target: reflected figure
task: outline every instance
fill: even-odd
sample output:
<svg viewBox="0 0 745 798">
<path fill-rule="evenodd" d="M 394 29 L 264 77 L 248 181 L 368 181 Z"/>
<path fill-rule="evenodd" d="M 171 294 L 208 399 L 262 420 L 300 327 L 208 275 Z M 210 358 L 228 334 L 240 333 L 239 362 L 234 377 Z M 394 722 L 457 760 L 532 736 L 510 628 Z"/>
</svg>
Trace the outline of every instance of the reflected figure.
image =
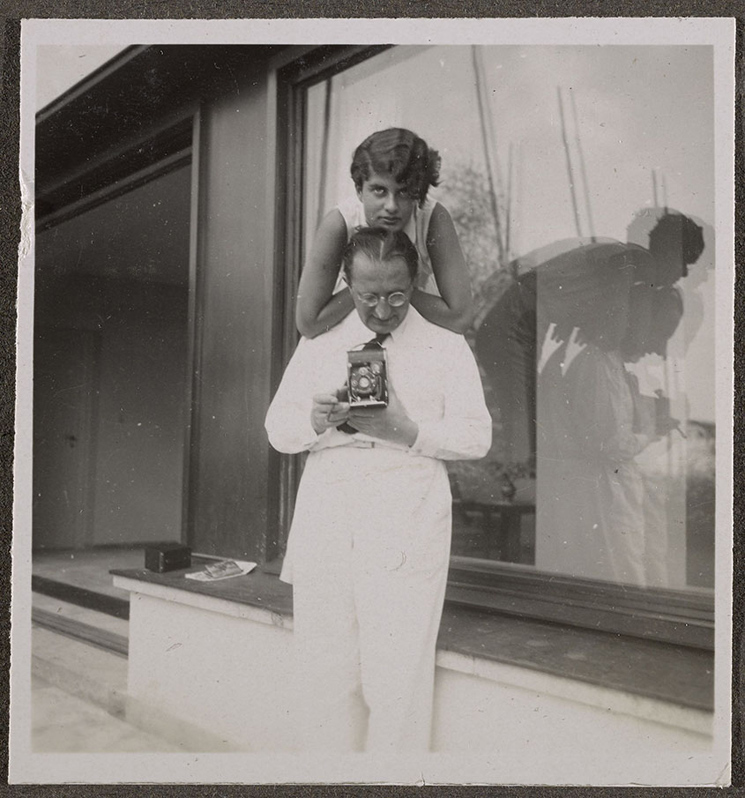
<svg viewBox="0 0 745 798">
<path fill-rule="evenodd" d="M 522 463 L 534 465 L 535 451 L 535 417 L 537 345 L 536 324 L 536 272 L 532 270 L 519 276 L 504 292 L 478 328 L 474 347 L 478 361 L 485 372 L 496 407 L 491 409 L 496 410 L 502 429 L 506 464 L 512 465 Z"/>
<path fill-rule="evenodd" d="M 679 423 L 666 412 L 666 399 L 641 396 L 637 379 L 625 366 L 648 354 L 665 355 L 666 344 L 682 319 L 683 308 L 678 291 L 671 287 L 652 288 L 645 284 L 633 285 L 628 298 L 628 325 L 625 337 L 615 347 L 595 324 L 589 335 L 582 327 L 575 327 L 567 339 L 560 339 L 538 375 L 538 537 L 536 543 L 536 564 L 541 568 L 584 577 L 647 585 L 647 569 L 665 558 L 658 537 L 645 535 L 645 481 L 635 458 L 649 445 L 662 438 Z"/>
<path fill-rule="evenodd" d="M 481 318 L 474 345 L 492 393 L 505 442 L 505 456 L 509 463 L 532 463 L 536 469 L 536 564 L 539 568 L 577 576 L 639 584 L 668 584 L 665 562 L 670 508 L 664 480 L 651 484 L 636 459 L 644 451 L 664 453 L 670 444 L 669 433 L 679 424 L 670 417 L 670 400 L 662 390 L 644 395 L 633 372 L 636 363 L 650 353 L 665 366 L 667 343 L 679 327 L 683 314 L 682 296 L 676 286 L 704 251 L 703 228 L 684 215 L 656 208 L 639 215 L 628 231 L 647 246 L 607 238 L 562 240 L 521 257 L 512 265 L 517 276 Z M 648 228 L 640 233 L 638 221 L 642 216 Z"/>
</svg>

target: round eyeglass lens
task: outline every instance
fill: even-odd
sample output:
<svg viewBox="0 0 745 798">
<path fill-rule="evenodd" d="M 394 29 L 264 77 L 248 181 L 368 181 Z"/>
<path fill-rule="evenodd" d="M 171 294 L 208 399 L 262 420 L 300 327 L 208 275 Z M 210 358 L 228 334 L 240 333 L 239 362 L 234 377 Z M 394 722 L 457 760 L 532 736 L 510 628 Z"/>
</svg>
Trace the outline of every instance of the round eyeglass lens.
<svg viewBox="0 0 745 798">
<path fill-rule="evenodd" d="M 386 297 L 379 297 L 374 294 L 366 294 L 358 295 L 362 302 L 369 307 L 376 307 L 381 300 L 385 300 L 391 307 L 400 307 L 406 302 L 406 294 L 402 292 L 394 292 Z"/>
</svg>

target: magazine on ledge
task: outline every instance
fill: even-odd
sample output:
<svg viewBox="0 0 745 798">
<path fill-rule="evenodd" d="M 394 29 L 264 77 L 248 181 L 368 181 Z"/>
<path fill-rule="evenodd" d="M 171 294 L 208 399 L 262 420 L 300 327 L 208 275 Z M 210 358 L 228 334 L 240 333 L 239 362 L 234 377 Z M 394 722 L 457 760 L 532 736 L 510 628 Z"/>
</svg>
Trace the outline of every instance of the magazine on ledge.
<svg viewBox="0 0 745 798">
<path fill-rule="evenodd" d="M 198 581 L 210 582 L 222 580 L 244 575 L 249 573 L 256 567 L 257 563 L 253 562 L 236 560 L 224 560 L 207 565 L 203 570 L 186 574 L 186 578 Z"/>
</svg>

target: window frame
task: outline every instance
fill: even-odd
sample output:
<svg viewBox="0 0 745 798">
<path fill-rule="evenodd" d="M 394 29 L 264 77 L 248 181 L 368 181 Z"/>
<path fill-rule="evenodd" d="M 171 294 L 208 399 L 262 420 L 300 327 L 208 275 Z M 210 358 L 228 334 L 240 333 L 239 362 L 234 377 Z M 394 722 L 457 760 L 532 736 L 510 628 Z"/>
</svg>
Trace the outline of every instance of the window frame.
<svg viewBox="0 0 745 798">
<path fill-rule="evenodd" d="M 713 651 L 715 595 L 696 588 L 684 590 L 633 586 L 539 571 L 535 567 L 452 555 L 445 601 L 455 604 L 474 607 L 503 614 Z M 277 70 L 277 215 L 275 279 L 276 319 L 272 344 L 276 357 L 272 380 L 275 390 L 299 337 L 294 325 L 294 303 L 301 269 L 303 204 L 304 198 L 303 162 L 307 92 L 310 87 L 395 45 L 351 46 L 338 45 L 313 48 Z M 294 504 L 294 496 L 301 471 L 301 456 L 280 455 L 279 464 L 277 528 L 281 539 L 286 536 Z"/>
</svg>

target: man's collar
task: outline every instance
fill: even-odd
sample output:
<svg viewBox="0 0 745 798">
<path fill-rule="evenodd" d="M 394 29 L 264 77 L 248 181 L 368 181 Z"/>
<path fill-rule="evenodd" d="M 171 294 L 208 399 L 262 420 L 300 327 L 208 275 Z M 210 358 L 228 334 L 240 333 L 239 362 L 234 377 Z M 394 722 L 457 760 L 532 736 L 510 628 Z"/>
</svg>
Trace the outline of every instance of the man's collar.
<svg viewBox="0 0 745 798">
<path fill-rule="evenodd" d="M 399 325 L 390 334 L 390 338 L 396 343 L 405 332 L 409 325 L 413 316 L 417 315 L 417 312 L 410 304 L 406 315 Z M 355 309 L 353 312 L 355 318 L 356 326 L 360 332 L 360 344 L 367 343 L 376 333 L 364 324 Z"/>
<path fill-rule="evenodd" d="M 406 315 L 396 329 L 393 330 L 390 335 L 393 341 L 397 341 L 404 335 L 412 316 L 414 309 L 409 305 Z"/>
</svg>

